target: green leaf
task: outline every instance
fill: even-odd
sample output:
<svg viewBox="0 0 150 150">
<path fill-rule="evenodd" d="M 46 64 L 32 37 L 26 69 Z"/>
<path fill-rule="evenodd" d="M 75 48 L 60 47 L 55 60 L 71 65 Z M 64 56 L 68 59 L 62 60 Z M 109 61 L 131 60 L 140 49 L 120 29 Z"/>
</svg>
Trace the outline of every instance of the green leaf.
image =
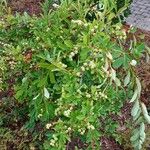
<svg viewBox="0 0 150 150">
<path fill-rule="evenodd" d="M 125 69 L 128 69 L 129 65 L 129 61 L 130 61 L 129 57 L 126 55 L 124 55 L 124 58 L 123 65 Z"/>
<path fill-rule="evenodd" d="M 120 57 L 113 62 L 113 66 L 114 68 L 118 68 L 122 66 L 124 61 L 124 57 Z"/>
<path fill-rule="evenodd" d="M 67 47 L 72 48 L 73 46 L 72 42 L 69 40 L 65 40 L 64 42 Z"/>
<path fill-rule="evenodd" d="M 138 139 L 140 135 L 140 133 L 138 129 L 134 134 L 134 135 L 131 136 L 130 141 L 133 142 L 137 140 L 138 140 Z"/>
<path fill-rule="evenodd" d="M 146 106 L 142 101 L 141 103 L 143 114 L 148 114 L 148 112 Z"/>
<path fill-rule="evenodd" d="M 84 115 L 80 115 L 76 117 L 78 120 L 82 120 L 86 117 Z"/>
<path fill-rule="evenodd" d="M 132 99 L 131 98 L 130 103 L 134 102 L 137 98 L 138 94 L 138 90 L 136 89 L 134 92 Z"/>
<path fill-rule="evenodd" d="M 111 13 L 106 17 L 108 17 L 108 21 L 112 20 L 115 16 L 115 13 Z"/>
<path fill-rule="evenodd" d="M 50 96 L 50 95 L 47 89 L 45 87 L 44 90 L 44 95 L 48 100 Z"/>
<path fill-rule="evenodd" d="M 85 60 L 87 58 L 88 54 L 90 51 L 88 48 L 83 48 L 80 53 L 80 58 L 81 60 Z"/>
<path fill-rule="evenodd" d="M 85 35 L 83 37 L 83 43 L 86 47 L 88 43 L 88 37 L 89 36 Z"/>
<path fill-rule="evenodd" d="M 124 80 L 124 84 L 125 88 L 129 83 L 130 81 L 130 71 L 128 71 L 128 73 Z"/>
<path fill-rule="evenodd" d="M 136 77 L 136 81 L 138 93 L 138 94 L 140 98 L 141 92 L 141 88 L 142 90 L 140 80 L 137 78 Z"/>
<path fill-rule="evenodd" d="M 150 124 L 150 115 L 149 117 L 148 112 L 145 104 L 142 102 L 141 104 L 144 117 L 146 121 Z"/>
<path fill-rule="evenodd" d="M 145 140 L 145 136 L 146 138 L 145 133 L 145 124 L 142 122 L 140 126 L 140 138 L 143 143 Z"/>
<path fill-rule="evenodd" d="M 131 111 L 131 114 L 134 118 L 136 116 L 140 108 L 139 103 L 139 101 L 137 100 L 134 105 Z"/>
<path fill-rule="evenodd" d="M 115 82 L 117 86 L 121 86 L 121 81 L 117 78 L 116 77 Z"/>
<path fill-rule="evenodd" d="M 140 135 L 144 133 L 143 132 L 145 131 L 145 124 L 142 122 L 140 125 Z"/>
<path fill-rule="evenodd" d="M 136 121 L 140 116 L 141 112 L 140 108 L 138 112 L 136 115 L 133 119 L 133 121 Z"/>
<path fill-rule="evenodd" d="M 54 77 L 54 72 L 50 71 L 49 73 L 50 81 L 52 84 L 56 83 L 55 76 Z"/>
<path fill-rule="evenodd" d="M 18 99 L 23 95 L 24 91 L 25 90 L 20 89 L 22 90 L 18 90 L 15 95 L 15 98 Z"/>
<path fill-rule="evenodd" d="M 111 69 L 111 76 L 112 80 L 116 81 L 114 80 L 116 80 L 116 71 L 113 69 Z"/>
<path fill-rule="evenodd" d="M 150 116 L 148 114 L 144 114 L 144 117 L 148 124 L 150 124 Z"/>
<path fill-rule="evenodd" d="M 41 95 L 39 94 L 37 95 L 32 99 L 35 100 Z"/>
<path fill-rule="evenodd" d="M 43 68 L 47 69 L 52 70 L 56 68 L 53 64 L 47 63 L 39 63 L 38 65 L 42 68 Z"/>
</svg>

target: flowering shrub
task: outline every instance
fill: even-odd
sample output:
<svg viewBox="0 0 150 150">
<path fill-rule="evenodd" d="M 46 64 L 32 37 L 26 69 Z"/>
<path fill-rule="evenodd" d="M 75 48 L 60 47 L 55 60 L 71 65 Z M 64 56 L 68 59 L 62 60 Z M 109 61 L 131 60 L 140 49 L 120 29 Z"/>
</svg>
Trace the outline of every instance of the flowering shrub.
<svg viewBox="0 0 150 150">
<path fill-rule="evenodd" d="M 53 5 L 55 10 L 51 10 L 46 14 L 39 18 L 35 16 L 31 17 L 25 13 L 23 16 L 18 15 L 14 16 L 10 14 L 4 16 L 0 23 L 0 62 L 1 71 L 0 84 L 1 92 L 8 89 L 12 91 L 13 98 L 19 103 L 25 105 L 27 109 L 28 120 L 23 127 L 33 131 L 37 123 L 40 123 L 43 128 L 43 136 L 44 142 L 41 149 L 60 150 L 65 149 L 67 143 L 73 137 L 80 136 L 87 144 L 89 149 L 100 149 L 99 138 L 104 135 L 109 135 L 114 136 L 117 140 L 121 142 L 119 136 L 116 132 L 117 124 L 111 118 L 107 119 L 109 115 L 118 113 L 126 100 L 131 99 L 135 104 L 132 110 L 132 115 L 136 121 L 141 113 L 141 109 L 139 100 L 141 88 L 139 80 L 134 71 L 134 67 L 139 63 L 139 59 L 142 55 L 144 48 L 144 44 L 137 44 L 136 41 L 131 42 L 128 48 L 124 47 L 127 37 L 125 32 L 131 32 L 123 30 L 120 22 L 114 24 L 113 19 L 119 17 L 123 13 L 123 9 L 117 11 L 114 1 L 107 1 L 105 0 L 98 3 L 99 7 L 89 1 L 80 1 L 76 2 L 70 1 L 66 1 L 60 5 Z M 132 137 L 134 147 L 140 148 L 145 138 L 140 136 L 145 136 L 143 119 L 140 121 L 141 131 L 137 137 Z M 100 131 L 100 127 L 104 127 L 100 119 L 106 120 L 105 127 L 106 132 Z M 149 121 L 149 117 L 144 104 L 142 104 L 147 120 Z M 12 79 L 14 84 L 11 87 L 5 82 Z M 90 15 L 94 15 L 96 19 L 90 20 Z M 137 145 L 137 138 L 140 140 Z"/>
</svg>

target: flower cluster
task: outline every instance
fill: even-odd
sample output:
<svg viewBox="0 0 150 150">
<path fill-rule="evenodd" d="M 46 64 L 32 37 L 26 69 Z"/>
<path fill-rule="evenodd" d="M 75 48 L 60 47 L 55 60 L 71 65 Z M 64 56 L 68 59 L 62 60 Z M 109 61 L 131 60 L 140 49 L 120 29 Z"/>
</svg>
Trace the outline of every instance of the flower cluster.
<svg viewBox="0 0 150 150">
<path fill-rule="evenodd" d="M 44 115 L 40 114 L 37 114 L 39 115 L 36 117 L 40 118 Z"/>
<path fill-rule="evenodd" d="M 56 144 L 57 139 L 58 140 L 57 136 L 54 134 L 53 133 L 53 137 L 50 141 L 50 146 L 55 146 Z"/>
<path fill-rule="evenodd" d="M 63 109 L 62 105 L 58 105 L 60 106 L 55 110 L 55 114 L 56 116 L 61 113 L 62 107 Z"/>
<path fill-rule="evenodd" d="M 46 129 L 50 129 L 51 126 L 52 128 L 52 124 L 51 123 L 47 123 L 49 124 L 46 124 Z"/>
<path fill-rule="evenodd" d="M 69 117 L 71 112 L 73 109 L 72 105 L 68 110 L 65 110 L 63 114 L 65 115 L 63 116 Z"/>
<path fill-rule="evenodd" d="M 85 24 L 84 23 L 84 22 L 80 20 L 72 20 L 71 22 L 80 26 Z"/>
<path fill-rule="evenodd" d="M 78 50 L 76 48 L 75 51 L 74 51 L 69 54 L 69 58 L 72 62 L 74 56 L 77 54 L 78 54 Z"/>
<path fill-rule="evenodd" d="M 55 2 L 52 6 L 57 9 L 57 8 L 61 7 L 57 4 Z"/>
<path fill-rule="evenodd" d="M 59 65 L 63 68 L 67 68 L 67 65 L 62 63 L 63 62 L 59 62 Z"/>
<path fill-rule="evenodd" d="M 94 35 L 95 35 L 97 30 L 98 30 L 98 26 L 96 25 L 90 29 L 91 34 Z"/>
<path fill-rule="evenodd" d="M 83 128 L 79 129 L 78 128 L 78 132 L 82 135 L 84 135 L 86 130 Z"/>
<path fill-rule="evenodd" d="M 93 61 L 89 61 L 84 63 L 83 64 L 80 68 L 80 71 L 76 73 L 77 78 L 78 77 L 81 77 L 84 71 L 85 72 L 86 70 L 90 70 L 91 68 L 91 71 L 94 71 L 92 70 L 96 68 L 96 63 L 92 60 Z M 90 72 L 92 73 L 94 72 Z"/>
<path fill-rule="evenodd" d="M 94 130 L 95 128 L 92 124 L 88 123 L 87 124 L 87 128 L 90 130 Z"/>
<path fill-rule="evenodd" d="M 115 26 L 117 27 L 113 30 L 116 30 L 112 32 L 115 33 L 118 38 L 122 40 L 125 40 L 127 37 L 126 30 L 124 29 L 120 29 L 122 28 L 118 25 L 119 26 Z"/>
<path fill-rule="evenodd" d="M 12 68 L 12 70 L 16 68 L 15 67 L 17 64 L 17 62 L 16 62 L 14 57 L 12 56 L 13 57 L 7 56 L 6 55 L 6 60 L 11 70 Z M 10 53 L 10 55 L 11 55 L 11 54 Z"/>
<path fill-rule="evenodd" d="M 13 45 L 5 43 L 1 41 L 0 40 L 0 45 L 2 45 L 4 47 L 9 47 L 9 48 Z"/>
<path fill-rule="evenodd" d="M 72 129 L 71 127 L 68 127 L 66 131 L 66 133 L 68 133 L 73 130 Z"/>
</svg>

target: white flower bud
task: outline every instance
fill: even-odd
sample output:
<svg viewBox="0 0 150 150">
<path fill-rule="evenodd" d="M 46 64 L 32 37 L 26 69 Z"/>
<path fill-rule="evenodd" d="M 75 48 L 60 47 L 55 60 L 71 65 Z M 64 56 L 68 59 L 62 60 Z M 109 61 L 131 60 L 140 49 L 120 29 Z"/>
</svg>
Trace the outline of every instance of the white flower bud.
<svg viewBox="0 0 150 150">
<path fill-rule="evenodd" d="M 70 22 L 75 23 L 79 25 L 82 25 L 84 23 L 80 20 L 73 20 Z"/>
<path fill-rule="evenodd" d="M 47 28 L 46 31 L 47 32 L 51 29 L 49 28 Z"/>
<path fill-rule="evenodd" d="M 71 56 L 73 57 L 75 54 L 74 52 L 71 52 L 70 55 Z"/>
<path fill-rule="evenodd" d="M 84 26 L 87 27 L 88 25 L 88 23 L 85 23 Z"/>
<path fill-rule="evenodd" d="M 91 130 L 94 130 L 96 128 L 92 125 L 90 126 Z"/>
<path fill-rule="evenodd" d="M 39 118 L 43 116 L 42 114 L 38 114 L 37 118 L 38 117 Z"/>
<path fill-rule="evenodd" d="M 79 72 L 78 72 L 75 74 L 79 77 L 81 77 L 81 73 Z"/>
<path fill-rule="evenodd" d="M 83 71 L 85 71 L 85 67 L 82 66 L 81 69 Z"/>
<path fill-rule="evenodd" d="M 87 98 L 91 98 L 91 96 L 88 92 L 86 95 Z"/>
<path fill-rule="evenodd" d="M 133 66 L 136 66 L 137 65 L 137 61 L 135 60 L 133 60 L 129 63 Z"/>
<path fill-rule="evenodd" d="M 94 26 L 95 29 L 99 28 L 97 27 L 99 26 Z"/>
<path fill-rule="evenodd" d="M 85 131 L 86 130 L 82 130 L 80 133 L 82 134 L 80 135 L 84 135 Z"/>
<path fill-rule="evenodd" d="M 72 130 L 70 126 L 68 129 L 68 131 L 71 131 Z"/>
<path fill-rule="evenodd" d="M 89 65 L 91 69 L 94 69 L 96 66 L 94 62 L 92 61 L 90 61 Z"/>
<path fill-rule="evenodd" d="M 93 29 L 91 29 L 92 34 L 95 30 Z"/>
<path fill-rule="evenodd" d="M 62 63 L 62 67 L 65 68 L 68 66 L 64 64 L 63 65 Z"/>
<path fill-rule="evenodd" d="M 59 8 L 59 5 L 55 3 L 52 5 L 54 8 Z"/>
<path fill-rule="evenodd" d="M 36 37 L 37 42 L 40 38 L 38 37 Z M 23 43 L 24 45 L 26 44 L 24 43 Z"/>
<path fill-rule="evenodd" d="M 79 52 L 76 50 L 73 52 L 76 54 Z"/>
<path fill-rule="evenodd" d="M 88 64 L 86 63 L 82 64 L 86 67 Z"/>
<path fill-rule="evenodd" d="M 69 116 L 71 112 L 70 110 L 66 110 L 68 111 L 64 111 L 64 116 L 69 117 Z"/>
<path fill-rule="evenodd" d="M 50 123 L 48 124 L 46 124 L 46 129 L 48 129 L 53 125 Z"/>
</svg>

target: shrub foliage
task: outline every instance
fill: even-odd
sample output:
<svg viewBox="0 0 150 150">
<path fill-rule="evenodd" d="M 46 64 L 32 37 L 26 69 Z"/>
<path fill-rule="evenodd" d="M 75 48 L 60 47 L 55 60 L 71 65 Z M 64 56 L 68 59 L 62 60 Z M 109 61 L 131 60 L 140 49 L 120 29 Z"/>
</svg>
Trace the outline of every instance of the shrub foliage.
<svg viewBox="0 0 150 150">
<path fill-rule="evenodd" d="M 11 95 L 10 99 L 25 109 L 17 108 L 19 116 L 28 116 L 23 127 L 34 133 L 37 124 L 41 124 L 42 130 L 36 136 L 42 135 L 42 140 L 43 144 L 39 145 L 40 149 L 60 150 L 65 149 L 67 143 L 73 137 L 80 137 L 88 145 L 86 149 L 100 149 L 99 140 L 101 136 L 108 135 L 114 136 L 117 140 L 121 142 L 121 137 L 115 132 L 118 124 L 109 117 L 112 114 L 118 114 L 124 102 L 130 99 L 134 104 L 132 111 L 132 115 L 136 122 L 135 126 L 140 127 L 140 131 L 134 133 L 131 140 L 135 148 L 140 149 L 145 137 L 145 130 L 144 119 L 140 115 L 142 111 L 139 100 L 141 89 L 139 80 L 134 70 L 134 66 L 138 63 L 141 56 L 144 50 L 144 44 L 138 44 L 135 39 L 125 48 L 126 38 L 126 33 L 131 31 L 125 31 L 122 27 L 121 22 L 114 23 L 114 19 L 120 18 L 127 6 L 126 4 L 122 9 L 118 9 L 114 0 L 107 0 L 101 1 L 95 4 L 88 0 L 84 0 L 72 1 L 68 0 L 61 3 L 61 5 L 53 5 L 53 9 L 44 12 L 41 17 L 31 16 L 25 13 L 22 16 L 18 14 L 14 16 L 9 13 L 5 14 L 3 18 L 0 22 L 0 64 L 1 76 L 0 80 L 1 86 L 1 92 L 7 91 Z M 142 102 L 142 107 L 146 118 L 149 122 L 149 117 L 144 104 Z M 4 127 L 5 118 L 0 121 Z M 104 132 L 100 130 L 100 127 L 104 128 Z M 105 120 L 105 125 L 100 120 Z"/>
</svg>

